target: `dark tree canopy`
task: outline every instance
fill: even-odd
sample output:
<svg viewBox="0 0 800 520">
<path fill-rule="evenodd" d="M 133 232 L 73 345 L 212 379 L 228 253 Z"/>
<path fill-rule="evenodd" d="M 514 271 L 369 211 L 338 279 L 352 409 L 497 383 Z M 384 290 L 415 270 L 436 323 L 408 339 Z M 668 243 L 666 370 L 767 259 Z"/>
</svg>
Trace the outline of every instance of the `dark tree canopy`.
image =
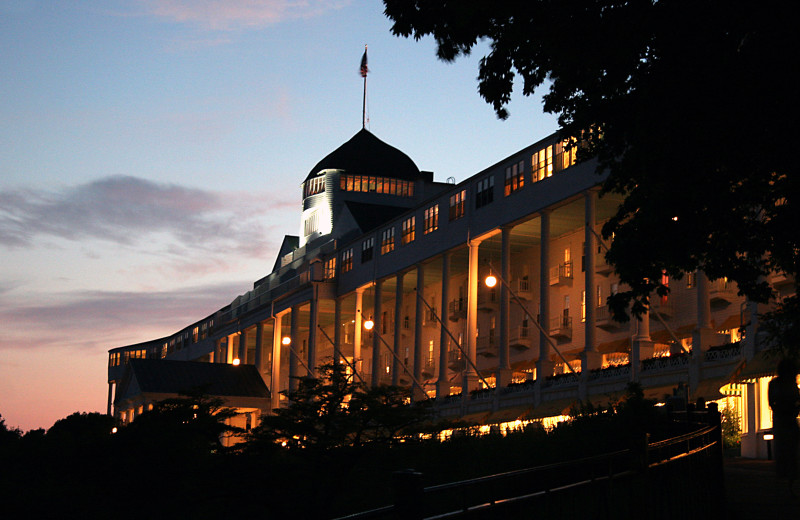
<svg viewBox="0 0 800 520">
<path fill-rule="evenodd" d="M 489 44 L 489 53 L 480 60 L 479 93 L 505 119 L 512 89 L 521 83 L 525 96 L 545 85 L 544 110 L 556 114 L 567 135 L 589 138 L 584 157 L 597 157 L 600 170 L 608 175 L 603 190 L 626 196 L 616 215 L 602 228 L 605 238 L 614 237 L 608 257 L 629 289 L 610 302 L 618 315 L 632 302 L 645 302 L 652 291 L 664 293 L 669 289 L 661 285 L 662 273 L 675 277 L 700 268 L 713 280 L 724 276 L 737 282 L 741 291 L 752 300 L 765 301 L 775 294 L 763 278 L 776 270 L 796 277 L 800 268 L 800 183 L 794 151 L 798 138 L 796 84 L 790 75 L 797 70 L 800 41 L 795 1 L 736 2 L 701 0 L 583 0 L 481 1 L 384 0 L 386 14 L 394 23 L 392 30 L 397 36 L 434 37 L 440 58 L 447 61 L 469 53 L 480 39 Z M 634 312 L 644 309 L 635 303 Z"/>
</svg>

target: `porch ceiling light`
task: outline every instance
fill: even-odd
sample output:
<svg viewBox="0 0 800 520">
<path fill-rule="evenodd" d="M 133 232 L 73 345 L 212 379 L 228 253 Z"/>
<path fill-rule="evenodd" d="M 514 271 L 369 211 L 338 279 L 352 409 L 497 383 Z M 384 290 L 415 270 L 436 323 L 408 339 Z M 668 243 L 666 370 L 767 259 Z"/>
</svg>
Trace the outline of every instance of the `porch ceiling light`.
<svg viewBox="0 0 800 520">
<path fill-rule="evenodd" d="M 367 319 L 364 323 L 363 325 L 366 330 L 372 330 L 374 326 L 374 321 L 371 319 Z"/>
<path fill-rule="evenodd" d="M 233 365 L 236 366 L 240 365 L 241 362 L 239 358 L 234 358 L 232 362 Z"/>
<path fill-rule="evenodd" d="M 284 336 L 281 341 L 282 344 L 287 346 L 291 344 L 291 338 L 288 336 Z"/>
<path fill-rule="evenodd" d="M 485 282 L 486 286 L 490 288 L 492 288 L 496 286 L 497 282 L 497 278 L 490 272 L 490 274 L 486 277 Z"/>
</svg>

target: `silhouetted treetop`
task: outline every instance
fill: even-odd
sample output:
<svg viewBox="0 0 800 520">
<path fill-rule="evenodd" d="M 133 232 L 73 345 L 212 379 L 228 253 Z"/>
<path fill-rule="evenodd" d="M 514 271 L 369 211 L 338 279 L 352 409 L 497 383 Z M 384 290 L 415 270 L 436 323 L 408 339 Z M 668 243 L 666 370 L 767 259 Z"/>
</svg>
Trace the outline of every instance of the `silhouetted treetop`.
<svg viewBox="0 0 800 520">
<path fill-rule="evenodd" d="M 800 201 L 800 183 L 794 149 L 797 138 L 798 103 L 791 71 L 796 69 L 800 39 L 794 1 L 741 2 L 670 0 L 601 0 L 479 1 L 384 0 L 385 13 L 394 23 L 392 33 L 406 37 L 434 37 L 439 58 L 449 61 L 474 50 L 481 39 L 489 46 L 479 65 L 478 92 L 503 119 L 513 88 L 521 85 L 523 94 L 531 95 L 537 87 L 547 88 L 543 110 L 557 114 L 566 134 L 588 140 L 582 158 L 595 157 L 600 171 L 608 175 L 603 190 L 624 195 L 624 203 L 603 228 L 604 238 L 614 237 L 608 257 L 629 290 L 617 294 L 610 303 L 620 317 L 633 300 L 635 313 L 642 311 L 651 292 L 667 293 L 662 274 L 680 278 L 683 273 L 702 268 L 711 279 L 731 278 L 749 298 L 765 302 L 774 293 L 762 277 L 777 270 L 796 277 L 800 268 Z"/>
</svg>

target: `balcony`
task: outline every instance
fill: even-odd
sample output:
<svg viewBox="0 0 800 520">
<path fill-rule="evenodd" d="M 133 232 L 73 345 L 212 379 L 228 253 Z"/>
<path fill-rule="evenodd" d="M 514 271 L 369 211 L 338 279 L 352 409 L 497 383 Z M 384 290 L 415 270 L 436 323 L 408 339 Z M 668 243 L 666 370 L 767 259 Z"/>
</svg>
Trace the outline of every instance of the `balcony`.
<svg viewBox="0 0 800 520">
<path fill-rule="evenodd" d="M 521 351 L 530 349 L 532 345 L 532 339 L 533 331 L 531 327 L 523 326 L 522 325 L 510 329 L 509 347 Z"/>
<path fill-rule="evenodd" d="M 549 333 L 552 337 L 563 340 L 572 340 L 572 318 L 569 316 L 560 316 L 551 319 Z"/>
<path fill-rule="evenodd" d="M 674 317 L 674 313 L 673 298 L 656 296 L 650 300 L 651 309 L 659 314 L 662 319 L 666 320 Z"/>
<path fill-rule="evenodd" d="M 492 330 L 489 335 L 478 335 L 476 343 L 476 354 L 488 357 L 497 357 L 497 341 Z"/>
<path fill-rule="evenodd" d="M 709 283 L 709 293 L 710 305 L 717 308 L 726 307 L 735 301 L 738 297 L 738 291 L 734 283 L 725 278 L 721 278 Z"/>
<path fill-rule="evenodd" d="M 601 275 L 606 277 L 614 272 L 614 267 L 606 262 L 604 257 L 604 253 L 598 253 L 595 257 L 595 272 Z"/>
<path fill-rule="evenodd" d="M 513 280 L 511 284 L 511 288 L 518 298 L 527 300 L 531 300 L 533 296 L 532 287 L 531 281 L 527 279 L 519 279 L 517 280 Z"/>
<path fill-rule="evenodd" d="M 425 327 L 436 328 L 438 325 L 438 321 L 436 315 L 436 309 L 425 308 L 423 315 L 423 326 Z"/>
<path fill-rule="evenodd" d="M 459 298 L 451 301 L 448 306 L 448 316 L 450 320 L 455 322 L 461 319 L 465 319 L 467 312 L 467 298 Z"/>
<path fill-rule="evenodd" d="M 462 355 L 461 351 L 456 348 L 448 351 L 448 369 L 455 371 L 459 371 L 464 369 L 466 365 L 465 361 Z"/>
<path fill-rule="evenodd" d="M 571 261 L 569 262 L 565 262 L 557 266 L 550 268 L 549 277 L 549 282 L 551 286 L 560 285 L 571 285 L 573 276 L 572 263 Z"/>
<path fill-rule="evenodd" d="M 497 289 L 493 288 L 494 289 L 488 289 L 484 291 L 480 291 L 478 297 L 478 311 L 489 312 L 496 310 L 499 302 L 499 295 Z"/>
<path fill-rule="evenodd" d="M 611 332 L 621 330 L 624 324 L 613 320 L 610 309 L 606 306 L 595 307 L 595 325 L 603 330 Z"/>
<path fill-rule="evenodd" d="M 429 378 L 434 376 L 436 371 L 436 366 L 435 361 L 431 359 L 428 359 L 423 362 L 423 365 L 421 371 L 422 377 Z"/>
</svg>

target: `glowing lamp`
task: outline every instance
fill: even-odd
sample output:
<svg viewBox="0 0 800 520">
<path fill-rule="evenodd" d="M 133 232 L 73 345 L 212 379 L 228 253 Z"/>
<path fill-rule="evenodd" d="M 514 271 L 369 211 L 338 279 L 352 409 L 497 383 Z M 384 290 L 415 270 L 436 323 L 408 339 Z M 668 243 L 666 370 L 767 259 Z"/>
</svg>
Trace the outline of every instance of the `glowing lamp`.
<svg viewBox="0 0 800 520">
<path fill-rule="evenodd" d="M 236 366 L 240 365 L 241 362 L 239 358 L 234 358 L 232 362 L 233 365 Z"/>
<path fill-rule="evenodd" d="M 118 430 L 117 427 L 113 427 L 111 431 L 112 435 L 113 434 L 117 433 Z"/>
<path fill-rule="evenodd" d="M 763 439 L 766 441 L 770 441 L 774 439 L 774 434 L 770 433 L 766 433 L 763 435 Z"/>
<path fill-rule="evenodd" d="M 374 321 L 370 319 L 369 319 L 364 322 L 364 328 L 369 331 L 370 330 L 372 330 L 374 326 Z"/>
<path fill-rule="evenodd" d="M 485 283 L 487 287 L 492 288 L 496 286 L 497 282 L 497 278 L 491 273 L 485 278 Z"/>
<path fill-rule="evenodd" d="M 283 345 L 287 346 L 291 344 L 291 338 L 288 336 L 284 336 L 281 341 L 282 345 Z"/>
</svg>

